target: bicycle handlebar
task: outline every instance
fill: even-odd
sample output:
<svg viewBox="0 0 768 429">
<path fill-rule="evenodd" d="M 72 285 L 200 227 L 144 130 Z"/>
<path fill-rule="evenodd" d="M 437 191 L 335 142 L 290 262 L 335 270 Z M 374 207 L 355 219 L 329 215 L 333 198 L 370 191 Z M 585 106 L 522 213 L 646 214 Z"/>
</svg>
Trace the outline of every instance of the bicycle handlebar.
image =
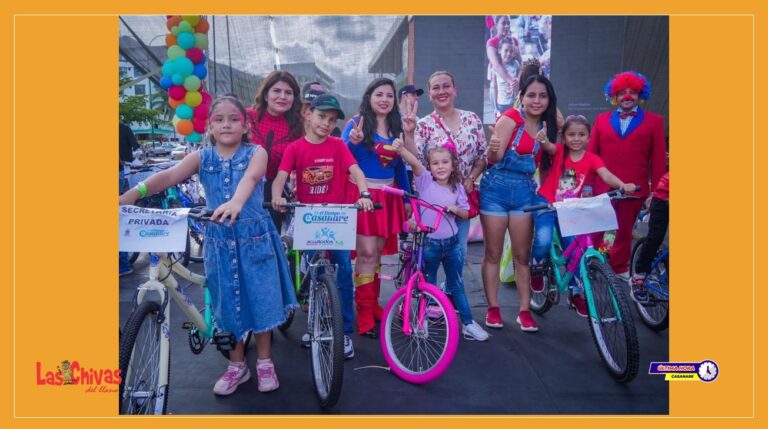
<svg viewBox="0 0 768 429">
<path fill-rule="evenodd" d="M 404 196 L 410 198 L 418 199 L 418 196 L 414 194 L 406 192 L 404 190 L 384 185 L 381 189 L 382 191 L 400 196 Z"/>
<path fill-rule="evenodd" d="M 524 207 L 523 210 L 525 212 L 531 212 L 540 210 L 545 209 L 549 209 L 550 211 L 555 210 L 554 205 L 547 203 L 549 204 L 542 204 Z M 621 197 L 625 195 L 624 189 L 617 189 L 608 192 L 607 194 L 609 198 L 613 199 Z M 635 193 L 641 190 L 640 186 L 636 186 Z"/>
<path fill-rule="evenodd" d="M 289 202 L 281 206 L 289 209 L 293 209 L 299 207 L 307 207 L 318 206 L 332 208 L 340 208 L 353 207 L 358 210 L 362 210 L 362 207 L 356 204 L 332 204 L 328 203 L 314 204 L 309 204 L 294 202 Z M 272 204 L 267 202 L 263 202 L 261 207 L 272 209 Z M 383 205 L 380 203 L 373 203 L 374 209 L 382 209 Z"/>
<path fill-rule="evenodd" d="M 438 205 L 434 205 L 424 201 L 414 194 L 406 192 L 404 190 L 384 185 L 381 190 L 385 192 L 400 196 L 408 197 L 410 206 L 412 207 L 413 216 L 418 228 L 422 231 L 427 232 L 432 232 L 438 229 L 444 213 L 447 211 L 447 208 Z M 432 227 L 428 227 L 422 224 L 420 213 L 417 206 L 422 206 L 428 209 L 430 209 L 438 213 L 434 224 Z"/>
</svg>

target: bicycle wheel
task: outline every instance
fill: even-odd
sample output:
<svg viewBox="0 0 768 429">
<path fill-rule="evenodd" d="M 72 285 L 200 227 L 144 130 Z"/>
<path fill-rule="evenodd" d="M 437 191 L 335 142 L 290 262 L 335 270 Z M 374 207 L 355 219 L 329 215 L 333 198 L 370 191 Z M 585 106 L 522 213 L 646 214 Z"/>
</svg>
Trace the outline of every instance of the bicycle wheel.
<svg viewBox="0 0 768 429">
<path fill-rule="evenodd" d="M 407 287 L 397 290 L 386 306 L 381 323 L 381 345 L 385 358 L 391 369 L 401 379 L 414 384 L 423 384 L 432 381 L 442 375 L 450 365 L 455 355 L 458 344 L 459 326 L 454 308 L 447 296 L 435 286 L 427 283 L 420 283 L 410 296 L 406 296 Z M 410 308 L 408 316 L 403 314 L 405 299 L 410 300 Z M 420 306 L 426 307 L 430 303 L 430 314 L 419 314 Z M 404 323 L 410 323 L 412 331 L 409 336 L 403 332 Z M 423 326 L 418 325 L 421 317 Z"/>
<path fill-rule="evenodd" d="M 161 331 L 161 324 L 156 320 L 160 311 L 160 306 L 157 302 L 145 301 L 139 305 L 129 318 L 124 327 L 120 344 L 119 357 L 119 366 L 122 379 L 119 386 L 120 414 L 166 414 L 169 389 L 170 365 L 170 349 L 165 363 L 161 362 L 161 341 L 168 341 Z M 163 378 L 169 381 L 165 385 L 160 385 Z M 168 373 L 160 374 L 163 369 Z"/>
<path fill-rule="evenodd" d="M 590 314 L 589 321 L 594 340 L 601 358 L 613 378 L 620 382 L 625 383 L 631 381 L 637 374 L 639 367 L 639 348 L 637 336 L 632 316 L 620 281 L 606 264 L 592 257 L 587 266 L 588 276 L 592 294 L 587 293 L 588 305 L 597 314 L 596 318 Z"/>
<path fill-rule="evenodd" d="M 662 260 L 652 266 L 651 272 L 646 274 L 654 280 L 646 280 L 653 282 L 653 287 L 647 287 L 650 299 L 647 305 L 639 304 L 635 302 L 635 307 L 643 323 L 651 329 L 655 331 L 661 331 L 668 328 L 669 320 L 669 293 L 668 270 L 668 260 Z M 633 247 L 630 268 L 630 274 L 634 275 L 636 271 L 635 267 L 645 243 L 645 238 L 637 241 Z"/>
<path fill-rule="evenodd" d="M 343 378 L 343 362 L 344 358 L 343 341 L 343 323 L 339 297 L 335 281 L 329 274 L 322 274 L 316 285 L 310 288 L 310 312 L 309 316 L 311 340 L 311 366 L 316 393 L 321 407 L 330 407 L 336 404 L 340 396 Z"/>
<path fill-rule="evenodd" d="M 559 294 L 558 290 L 551 272 L 552 268 L 550 264 L 547 273 L 543 276 L 544 288 L 541 292 L 536 292 L 531 290 L 530 310 L 541 316 L 551 309 L 555 300 L 554 294 Z"/>
<path fill-rule="evenodd" d="M 186 255 L 190 262 L 201 263 L 204 261 L 204 245 L 205 223 L 199 223 L 199 230 L 195 230 L 191 226 L 188 233 L 189 245 L 187 248 Z"/>
</svg>

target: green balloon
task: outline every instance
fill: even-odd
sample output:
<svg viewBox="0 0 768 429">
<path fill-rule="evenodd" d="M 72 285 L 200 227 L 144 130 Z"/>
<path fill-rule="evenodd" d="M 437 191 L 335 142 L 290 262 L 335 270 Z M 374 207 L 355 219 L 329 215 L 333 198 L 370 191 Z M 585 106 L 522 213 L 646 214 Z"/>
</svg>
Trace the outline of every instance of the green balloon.
<svg viewBox="0 0 768 429">
<path fill-rule="evenodd" d="M 181 33 L 187 32 L 191 33 L 195 32 L 193 27 L 189 22 L 185 21 L 181 21 L 178 25 L 179 31 Z"/>
<path fill-rule="evenodd" d="M 200 88 L 201 80 L 195 75 L 193 74 L 186 77 L 184 83 L 184 87 L 189 91 L 196 91 Z"/>
<path fill-rule="evenodd" d="M 178 35 L 180 31 L 179 30 L 179 26 L 175 26 L 171 28 L 171 33 L 175 35 Z"/>
<path fill-rule="evenodd" d="M 168 58 L 174 60 L 185 56 L 185 50 L 181 48 L 181 47 L 177 45 L 172 45 L 174 46 L 169 47 L 167 51 Z"/>
<path fill-rule="evenodd" d="M 208 45 L 208 38 L 206 34 L 199 33 L 195 33 L 195 47 L 199 48 L 200 49 L 207 49 Z"/>
</svg>

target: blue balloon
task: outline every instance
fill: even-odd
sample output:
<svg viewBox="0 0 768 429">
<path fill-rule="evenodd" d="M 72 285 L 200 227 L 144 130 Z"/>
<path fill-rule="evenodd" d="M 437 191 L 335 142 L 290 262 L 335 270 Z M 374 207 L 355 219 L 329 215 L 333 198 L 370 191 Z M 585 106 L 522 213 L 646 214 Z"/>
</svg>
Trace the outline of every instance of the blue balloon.
<svg viewBox="0 0 768 429">
<path fill-rule="evenodd" d="M 184 119 L 189 119 L 192 117 L 193 113 L 193 108 L 185 104 L 182 104 L 177 107 L 176 112 L 175 112 L 178 117 Z"/>
<path fill-rule="evenodd" d="M 193 34 L 186 32 L 181 32 L 177 37 L 177 44 L 185 50 L 192 48 L 195 44 L 195 38 Z"/>
<path fill-rule="evenodd" d="M 177 58 L 177 59 L 173 60 L 174 64 L 175 73 L 180 75 L 185 78 L 191 74 L 194 69 L 194 65 L 190 59 L 185 57 Z"/>
<path fill-rule="evenodd" d="M 162 66 L 162 72 L 163 76 L 171 76 L 174 74 L 175 68 L 173 63 L 172 60 L 166 60 Z"/>
<path fill-rule="evenodd" d="M 194 73 L 197 77 L 201 79 L 201 80 L 206 78 L 207 74 L 207 69 L 204 62 L 194 66 Z"/>
<path fill-rule="evenodd" d="M 160 84 L 162 88 L 167 89 L 169 89 L 173 84 L 172 78 L 169 76 L 163 76 L 160 80 Z"/>
<path fill-rule="evenodd" d="M 194 131 L 193 131 L 188 135 L 186 136 L 186 140 L 191 143 L 197 143 L 201 141 L 202 140 L 202 136 L 198 133 Z"/>
<path fill-rule="evenodd" d="M 174 74 L 172 77 L 172 83 L 175 85 L 183 85 L 185 78 L 185 77 L 179 74 Z"/>
</svg>

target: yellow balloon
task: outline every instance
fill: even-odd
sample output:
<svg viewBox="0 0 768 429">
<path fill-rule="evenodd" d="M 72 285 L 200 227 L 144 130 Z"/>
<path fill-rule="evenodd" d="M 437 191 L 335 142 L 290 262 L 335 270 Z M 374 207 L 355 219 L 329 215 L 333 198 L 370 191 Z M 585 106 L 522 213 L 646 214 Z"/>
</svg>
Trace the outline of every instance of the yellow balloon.
<svg viewBox="0 0 768 429">
<path fill-rule="evenodd" d="M 190 25 L 194 26 L 198 24 L 200 20 L 200 16 L 198 15 L 195 15 L 191 16 L 182 16 L 183 20 L 188 22 Z"/>
<path fill-rule="evenodd" d="M 195 107 L 202 103 L 202 96 L 200 92 L 196 91 L 188 91 L 185 96 L 185 104 L 190 105 L 188 106 Z"/>
</svg>

